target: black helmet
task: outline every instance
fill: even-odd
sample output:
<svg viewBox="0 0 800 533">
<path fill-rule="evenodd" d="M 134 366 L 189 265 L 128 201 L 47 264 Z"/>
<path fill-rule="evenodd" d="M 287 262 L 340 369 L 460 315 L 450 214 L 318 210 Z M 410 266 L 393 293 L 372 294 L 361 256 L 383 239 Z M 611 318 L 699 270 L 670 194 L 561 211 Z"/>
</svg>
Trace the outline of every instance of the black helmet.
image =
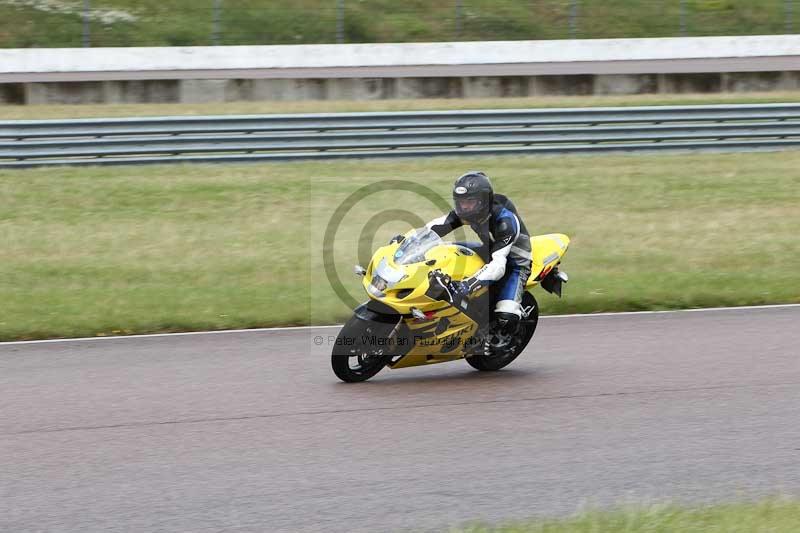
<svg viewBox="0 0 800 533">
<path fill-rule="evenodd" d="M 458 178 L 454 184 L 453 191 L 453 197 L 456 214 L 463 220 L 473 223 L 478 223 L 484 220 L 491 210 L 494 195 L 490 179 L 481 171 L 469 171 Z"/>
</svg>

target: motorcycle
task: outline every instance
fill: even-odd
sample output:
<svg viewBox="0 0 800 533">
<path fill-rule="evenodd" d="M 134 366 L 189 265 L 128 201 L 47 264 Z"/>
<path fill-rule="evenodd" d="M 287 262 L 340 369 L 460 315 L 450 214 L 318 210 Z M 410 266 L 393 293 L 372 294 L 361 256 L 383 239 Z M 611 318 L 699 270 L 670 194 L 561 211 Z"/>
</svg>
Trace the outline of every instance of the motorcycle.
<svg viewBox="0 0 800 533">
<path fill-rule="evenodd" d="M 522 317 L 514 331 L 507 331 L 493 320 L 494 286 L 484 287 L 465 298 L 459 297 L 452 281 L 465 279 L 477 272 L 485 263 L 478 244 L 445 242 L 429 228 L 418 228 L 376 250 L 366 269 L 357 264 L 354 271 L 363 278 L 362 283 L 369 299 L 357 308 L 336 336 L 331 357 L 332 370 L 344 382 L 366 381 L 385 367 L 395 369 L 446 362 L 464 358 L 474 368 L 481 371 L 496 371 L 510 364 L 528 345 L 537 327 L 539 312 L 538 302 L 530 291 L 537 285 L 560 297 L 568 276 L 558 268 L 570 242 L 569 236 L 555 233 L 531 237 L 532 265 L 521 303 Z"/>
</svg>

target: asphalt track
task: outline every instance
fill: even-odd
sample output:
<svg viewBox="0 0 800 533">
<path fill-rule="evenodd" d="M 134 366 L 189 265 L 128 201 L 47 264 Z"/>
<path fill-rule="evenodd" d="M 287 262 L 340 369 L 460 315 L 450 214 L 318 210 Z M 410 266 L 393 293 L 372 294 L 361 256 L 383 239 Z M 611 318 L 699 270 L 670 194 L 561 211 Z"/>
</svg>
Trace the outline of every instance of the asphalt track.
<svg viewBox="0 0 800 533">
<path fill-rule="evenodd" d="M 425 368 L 385 371 L 369 382 L 352 386 L 338 383 L 329 368 L 327 339 L 336 329 L 320 329 L 0 345 L 0 531 L 381 531 L 406 528 L 439 529 L 473 520 L 496 521 L 533 515 L 567 515 L 586 505 L 665 501 L 705 502 L 779 494 L 800 495 L 800 306 L 706 312 L 553 318 L 543 320 L 530 348 L 506 371 L 479 374 L 462 361 Z"/>
</svg>

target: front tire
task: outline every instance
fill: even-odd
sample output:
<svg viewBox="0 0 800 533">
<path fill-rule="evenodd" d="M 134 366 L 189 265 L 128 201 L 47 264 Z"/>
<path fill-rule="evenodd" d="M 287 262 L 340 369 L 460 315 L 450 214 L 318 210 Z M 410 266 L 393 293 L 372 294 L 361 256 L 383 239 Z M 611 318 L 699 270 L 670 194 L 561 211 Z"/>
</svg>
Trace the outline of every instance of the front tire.
<svg viewBox="0 0 800 533">
<path fill-rule="evenodd" d="M 487 353 L 478 354 L 465 359 L 474 368 L 481 371 L 496 371 L 503 368 L 515 360 L 527 346 L 535 332 L 538 322 L 539 311 L 538 307 L 538 303 L 530 292 L 526 292 L 523 296 L 521 304 L 524 309 L 532 308 L 528 316 L 521 319 L 518 330 L 514 337 L 513 343 L 505 350 L 499 353 L 491 351 Z"/>
<path fill-rule="evenodd" d="M 333 371 L 338 378 L 347 383 L 361 382 L 367 380 L 378 373 L 389 361 L 390 355 L 385 353 L 390 343 L 381 344 L 368 342 L 373 338 L 387 338 L 396 325 L 392 324 L 365 320 L 353 315 L 339 332 L 331 357 L 331 363 Z"/>
</svg>

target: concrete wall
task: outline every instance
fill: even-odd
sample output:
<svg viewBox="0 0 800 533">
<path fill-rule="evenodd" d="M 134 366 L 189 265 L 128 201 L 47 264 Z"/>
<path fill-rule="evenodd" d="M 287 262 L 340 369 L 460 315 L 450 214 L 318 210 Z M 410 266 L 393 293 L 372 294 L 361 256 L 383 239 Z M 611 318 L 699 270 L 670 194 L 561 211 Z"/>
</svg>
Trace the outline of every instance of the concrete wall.
<svg viewBox="0 0 800 533">
<path fill-rule="evenodd" d="M 511 97 L 554 95 L 584 95 L 678 93 L 708 93 L 786 90 L 800 90 L 800 71 L 792 72 L 769 72 L 682 74 L 524 76 L 489 76 L 422 78 L 390 78 L 274 79 L 106 81 L 0 84 L 0 104 L 185 103 L 202 103 L 239 101 L 334 100 L 366 100 L 389 99 Z"/>
<path fill-rule="evenodd" d="M 560 95 L 741 92 L 800 89 L 800 35 L 769 36 L 443 43 L 206 47 L 0 50 L 0 104 L 185 102 L 190 103 L 272 100 L 464 98 Z"/>
<path fill-rule="evenodd" d="M 770 35 L 766 36 L 735 36 L 672 38 L 475 42 L 346 44 L 338 45 L 303 45 L 139 48 L 0 49 L 0 81 L 37 81 L 32 79 L 10 79 L 11 75 L 84 74 L 93 73 L 170 72 L 173 79 L 181 79 L 181 72 L 218 71 L 219 75 L 210 77 L 233 78 L 224 71 L 247 70 L 272 71 L 276 70 L 386 68 L 392 69 L 384 77 L 396 77 L 397 68 L 429 66 L 434 68 L 485 65 L 537 65 L 543 70 L 529 74 L 558 74 L 562 71 L 547 71 L 547 67 L 566 64 L 578 65 L 584 72 L 568 72 L 572 74 L 614 74 L 609 64 L 630 62 L 702 60 L 712 64 L 715 60 L 729 59 L 800 57 L 800 35 Z M 292 76 L 269 76 L 309 78 L 319 77 L 297 72 Z M 641 70 L 638 72 L 666 72 L 662 70 Z M 62 78 L 42 81 L 70 81 Z M 204 78 L 193 74 L 188 78 Z"/>
</svg>

